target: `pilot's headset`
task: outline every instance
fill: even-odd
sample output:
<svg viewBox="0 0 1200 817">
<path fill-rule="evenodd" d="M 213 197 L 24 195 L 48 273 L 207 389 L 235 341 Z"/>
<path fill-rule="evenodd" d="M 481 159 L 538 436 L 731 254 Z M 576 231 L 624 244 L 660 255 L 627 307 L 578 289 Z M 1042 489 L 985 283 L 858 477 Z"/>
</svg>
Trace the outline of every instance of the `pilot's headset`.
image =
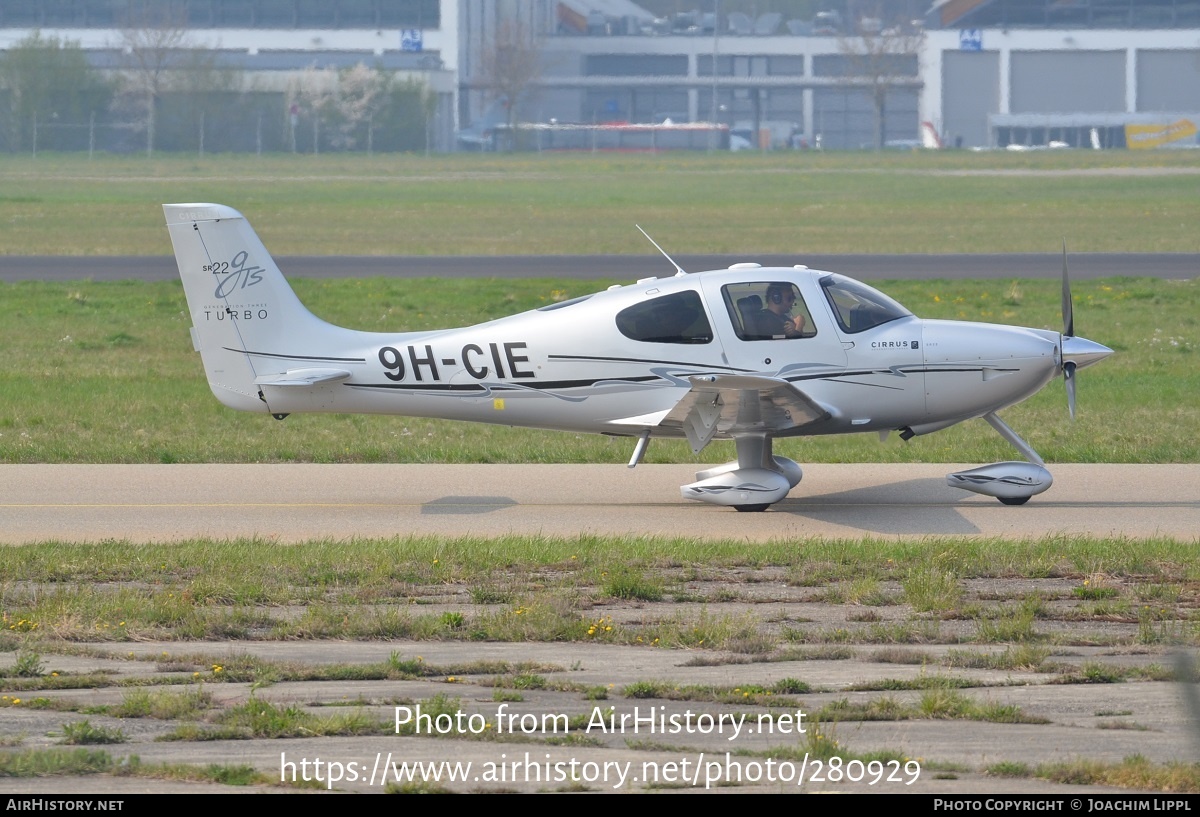
<svg viewBox="0 0 1200 817">
<path fill-rule="evenodd" d="M 778 304 L 783 304 L 784 296 L 790 289 L 790 285 L 779 283 L 769 285 L 766 295 L 769 303 Z"/>
</svg>

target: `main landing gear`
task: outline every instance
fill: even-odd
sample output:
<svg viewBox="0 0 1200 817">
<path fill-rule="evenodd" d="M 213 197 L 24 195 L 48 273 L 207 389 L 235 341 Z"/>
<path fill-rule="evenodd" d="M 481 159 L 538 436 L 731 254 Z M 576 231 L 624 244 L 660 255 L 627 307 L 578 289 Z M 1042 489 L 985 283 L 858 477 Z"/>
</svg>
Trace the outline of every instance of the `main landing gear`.
<svg viewBox="0 0 1200 817">
<path fill-rule="evenodd" d="M 697 472 L 695 482 L 681 487 L 681 497 L 734 508 L 740 512 L 761 512 L 782 499 L 802 478 L 802 470 L 798 464 L 787 458 L 774 456 L 772 452 L 772 439 L 764 434 L 738 436 L 736 440 L 737 460 Z"/>
</svg>

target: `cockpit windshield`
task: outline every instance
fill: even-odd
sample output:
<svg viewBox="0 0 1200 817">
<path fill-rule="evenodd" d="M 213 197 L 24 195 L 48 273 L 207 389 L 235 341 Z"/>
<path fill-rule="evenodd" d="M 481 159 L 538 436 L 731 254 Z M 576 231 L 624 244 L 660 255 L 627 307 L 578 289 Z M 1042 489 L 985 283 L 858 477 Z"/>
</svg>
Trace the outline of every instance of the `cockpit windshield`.
<svg viewBox="0 0 1200 817">
<path fill-rule="evenodd" d="M 900 318 L 913 316 L 911 312 L 889 297 L 871 287 L 854 280 L 835 274 L 821 278 L 820 283 L 842 331 L 850 334 L 859 333 Z"/>
</svg>

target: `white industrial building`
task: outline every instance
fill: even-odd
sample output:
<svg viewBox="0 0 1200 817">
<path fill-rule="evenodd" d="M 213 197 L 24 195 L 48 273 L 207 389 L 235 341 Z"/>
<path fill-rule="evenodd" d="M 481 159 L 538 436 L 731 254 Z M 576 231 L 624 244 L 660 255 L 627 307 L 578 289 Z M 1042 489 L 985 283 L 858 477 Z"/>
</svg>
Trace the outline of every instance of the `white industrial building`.
<svg viewBox="0 0 1200 817">
<path fill-rule="evenodd" d="M 1057 143 L 1126 146 L 1127 126 L 1176 127 L 1174 144 L 1197 144 L 1180 122 L 1200 123 L 1200 0 L 877 0 L 877 8 L 918 12 L 924 32 L 911 55 L 891 57 L 886 78 L 865 76 L 861 61 L 847 54 L 855 41 L 821 20 L 787 20 L 777 15 L 722 14 L 716 27 L 711 13 L 694 15 L 690 20 L 660 19 L 628 0 L 185 0 L 189 44 L 219 52 L 222 62 L 254 77 L 257 89 L 281 88 L 287 77 L 308 67 L 346 67 L 361 62 L 425 83 L 437 96 L 434 149 L 455 149 L 455 134 L 479 126 L 495 107 L 496 81 L 487 75 L 487 52 L 501 32 L 521 31 L 537 49 L 540 67 L 521 93 L 518 114 L 523 121 L 569 123 L 714 121 L 733 128 L 757 126 L 757 140 L 778 145 L 790 129 L 790 144 L 852 149 L 872 146 L 876 127 L 871 85 L 886 82 L 883 139 L 894 144 L 918 139 L 921 122 L 930 122 L 951 146 L 980 147 Z M 9 48 L 33 31 L 80 44 L 98 67 L 118 65 L 119 4 L 110 0 L 6 0 L 0 7 L 0 49 Z M 888 37 L 886 20 L 868 32 L 869 36 Z"/>
</svg>

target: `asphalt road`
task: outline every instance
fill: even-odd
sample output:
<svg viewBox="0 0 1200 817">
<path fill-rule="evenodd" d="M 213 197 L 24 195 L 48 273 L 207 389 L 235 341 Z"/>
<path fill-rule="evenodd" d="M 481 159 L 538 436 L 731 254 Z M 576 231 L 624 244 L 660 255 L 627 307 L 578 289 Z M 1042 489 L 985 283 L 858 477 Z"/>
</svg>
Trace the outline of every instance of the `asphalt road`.
<svg viewBox="0 0 1200 817">
<path fill-rule="evenodd" d="M 276 257 L 279 266 L 287 276 L 341 278 L 376 277 L 435 277 L 564 278 L 584 280 L 607 278 L 635 279 L 650 276 L 667 277 L 675 271 L 660 255 L 584 255 L 580 256 L 513 256 L 491 257 L 458 256 L 400 257 L 332 256 Z M 1053 278 L 1061 275 L 1062 254 L 849 255 L 813 255 L 675 256 L 677 262 L 687 271 L 727 268 L 732 263 L 751 261 L 767 266 L 790 266 L 796 264 L 834 271 L 865 280 L 897 279 L 1018 278 Z M 39 280 L 54 281 L 175 280 L 178 272 L 171 256 L 0 256 L 0 281 Z M 1129 276 L 1190 279 L 1200 274 L 1200 254 L 1098 254 L 1077 253 L 1069 256 L 1071 279 Z"/>
<path fill-rule="evenodd" d="M 403 535 L 503 535 L 658 534 L 765 541 L 778 538 L 887 536 L 919 538 L 934 536 L 1038 537 L 1053 534 L 1142 537 L 1162 535 L 1195 541 L 1200 530 L 1200 465 L 1051 465 L 1055 486 L 1021 508 L 946 486 L 944 475 L 963 466 L 943 464 L 818 464 L 805 466 L 805 478 L 786 499 L 765 513 L 749 514 L 681 499 L 678 486 L 695 478 L 687 465 L 642 465 L 632 471 L 621 465 L 324 465 L 308 464 L 230 465 L 0 465 L 0 543 L 17 544 L 46 540 L 159 542 L 203 538 L 267 537 L 281 542 Z"/>
</svg>

